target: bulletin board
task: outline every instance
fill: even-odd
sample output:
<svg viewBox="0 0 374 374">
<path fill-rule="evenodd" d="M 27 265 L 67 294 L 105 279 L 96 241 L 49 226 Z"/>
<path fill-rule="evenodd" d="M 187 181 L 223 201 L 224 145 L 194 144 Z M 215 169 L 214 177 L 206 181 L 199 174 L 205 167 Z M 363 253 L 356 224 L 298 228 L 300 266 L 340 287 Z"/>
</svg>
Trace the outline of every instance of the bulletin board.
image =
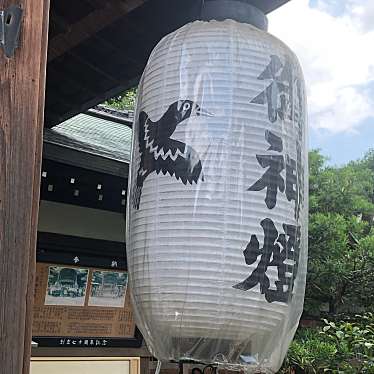
<svg viewBox="0 0 374 374">
<path fill-rule="evenodd" d="M 129 291 L 128 282 L 128 275 L 125 262 L 120 255 L 117 259 L 110 251 L 104 251 L 108 246 L 113 250 L 107 243 L 101 240 L 102 252 L 106 252 L 109 257 L 105 262 L 102 255 L 98 258 L 93 247 L 91 253 L 87 249 L 92 241 L 78 240 L 81 246 L 73 245 L 71 256 L 63 255 L 64 250 L 50 251 L 38 242 L 38 250 L 34 299 L 33 330 L 33 341 L 40 346 L 93 348 L 106 347 L 140 347 L 142 342 L 141 335 L 135 325 Z M 65 238 L 59 237 L 59 242 Z M 82 242 L 85 246 L 83 251 Z"/>
</svg>

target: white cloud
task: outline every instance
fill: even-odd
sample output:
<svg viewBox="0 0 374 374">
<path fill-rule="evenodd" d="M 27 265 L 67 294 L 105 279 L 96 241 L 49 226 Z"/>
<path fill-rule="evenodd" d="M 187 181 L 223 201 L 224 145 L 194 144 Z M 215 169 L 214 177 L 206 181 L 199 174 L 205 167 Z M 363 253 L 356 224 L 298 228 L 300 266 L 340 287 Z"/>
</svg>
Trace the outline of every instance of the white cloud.
<svg viewBox="0 0 374 374">
<path fill-rule="evenodd" d="M 374 2 L 371 0 L 347 0 L 347 6 L 348 10 L 352 15 L 354 22 L 360 26 L 363 31 L 369 31 L 374 29 Z"/>
<path fill-rule="evenodd" d="M 370 83 L 374 84 L 374 24 L 368 21 L 369 14 L 374 15 L 373 0 L 346 0 L 345 12 L 338 17 L 334 17 L 323 4 L 328 4 L 328 0 L 320 0 L 317 7 L 311 8 L 306 0 L 293 0 L 269 16 L 270 32 L 288 44 L 298 56 L 302 64 L 307 83 L 310 119 L 310 126 L 322 129 L 327 129 L 333 132 L 356 131 L 365 119 L 374 118 L 374 99 L 368 93 L 368 87 Z"/>
</svg>

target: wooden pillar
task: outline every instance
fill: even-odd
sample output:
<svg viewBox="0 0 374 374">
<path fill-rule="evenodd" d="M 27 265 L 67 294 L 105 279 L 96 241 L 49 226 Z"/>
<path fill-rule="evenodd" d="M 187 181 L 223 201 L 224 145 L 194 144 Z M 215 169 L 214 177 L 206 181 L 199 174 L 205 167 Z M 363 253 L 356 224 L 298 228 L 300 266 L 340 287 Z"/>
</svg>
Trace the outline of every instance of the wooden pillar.
<svg viewBox="0 0 374 374">
<path fill-rule="evenodd" d="M 31 331 L 33 292 L 35 269 L 35 253 L 39 197 L 45 82 L 49 4 L 49 0 L 0 0 L 0 10 L 6 9 L 11 4 L 20 5 L 23 10 L 23 17 L 18 47 L 13 58 L 7 59 L 0 49 L 0 259 L 0 374 L 28 374 L 31 348 Z"/>
</svg>

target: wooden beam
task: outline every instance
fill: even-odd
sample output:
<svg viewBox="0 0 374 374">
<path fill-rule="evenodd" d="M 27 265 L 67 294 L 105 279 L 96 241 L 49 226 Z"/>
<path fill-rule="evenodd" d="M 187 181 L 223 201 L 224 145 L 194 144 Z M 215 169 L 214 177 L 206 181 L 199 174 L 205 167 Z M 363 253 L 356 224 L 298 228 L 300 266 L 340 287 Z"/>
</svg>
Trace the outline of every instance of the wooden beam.
<svg viewBox="0 0 374 374">
<path fill-rule="evenodd" d="M 71 56 L 73 60 L 75 60 L 79 63 L 85 65 L 90 69 L 94 71 L 108 80 L 114 83 L 118 83 L 118 81 L 111 75 L 101 69 L 93 63 L 90 61 L 82 57 L 75 53 L 74 54 L 71 50 L 67 52 L 68 56 Z"/>
<path fill-rule="evenodd" d="M 0 374 L 28 374 L 31 349 L 31 329 L 35 266 L 35 252 L 38 214 L 44 102 L 49 5 L 49 0 L 18 0 L 17 2 L 24 10 L 19 46 L 13 58 L 9 59 L 0 51 L 1 74 L 0 109 L 0 302 Z M 11 4 L 12 0 L 0 0 L 0 8 L 5 9 Z"/>
<path fill-rule="evenodd" d="M 85 40 L 114 22 L 136 8 L 142 5 L 147 0 L 106 0 L 102 8 L 90 12 L 87 16 L 75 24 L 71 26 L 67 33 L 59 34 L 50 41 L 48 52 L 48 63 L 81 43 Z"/>
<path fill-rule="evenodd" d="M 65 112 L 63 116 L 53 118 L 46 122 L 46 127 L 50 128 L 61 123 L 62 122 L 72 117 L 77 114 L 85 112 L 93 107 L 98 104 L 103 102 L 116 95 L 129 89 L 133 88 L 138 85 L 141 75 L 139 75 L 130 80 L 127 81 L 123 84 L 118 85 L 111 89 L 102 93 L 101 95 L 97 95 L 91 100 L 86 101 L 79 106 L 73 107 L 72 111 Z"/>
</svg>

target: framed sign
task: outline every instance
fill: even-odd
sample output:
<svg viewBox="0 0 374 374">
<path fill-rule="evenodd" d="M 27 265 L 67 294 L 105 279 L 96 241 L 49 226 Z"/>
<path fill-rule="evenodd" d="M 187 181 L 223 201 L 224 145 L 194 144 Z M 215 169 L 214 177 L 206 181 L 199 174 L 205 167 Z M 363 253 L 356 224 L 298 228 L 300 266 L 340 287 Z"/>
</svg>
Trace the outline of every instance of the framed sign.
<svg viewBox="0 0 374 374">
<path fill-rule="evenodd" d="M 115 245 L 111 242 L 68 237 L 48 234 L 39 236 L 34 298 L 33 339 L 40 347 L 78 347 L 82 348 L 117 347 L 139 348 L 142 343 L 142 337 L 135 325 L 128 287 L 128 278 L 123 245 L 119 243 L 118 253 L 112 253 Z M 97 245 L 101 245 L 100 255 L 96 253 Z M 69 253 L 63 248 L 68 245 Z M 93 242 L 96 246 L 90 247 Z"/>
</svg>

